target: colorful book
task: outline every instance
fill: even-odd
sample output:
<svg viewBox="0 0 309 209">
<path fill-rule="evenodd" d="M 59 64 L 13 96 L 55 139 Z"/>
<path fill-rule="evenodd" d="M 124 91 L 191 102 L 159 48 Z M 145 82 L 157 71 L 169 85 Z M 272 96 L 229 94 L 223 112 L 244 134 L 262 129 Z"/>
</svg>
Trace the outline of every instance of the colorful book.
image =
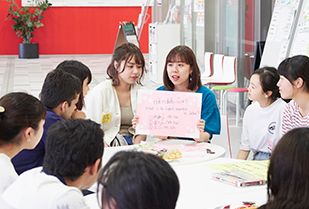
<svg viewBox="0 0 309 209">
<path fill-rule="evenodd" d="M 266 180 L 250 174 L 238 171 L 232 171 L 228 172 L 224 172 L 214 173 L 212 175 L 212 179 L 228 184 L 233 186 L 240 187 L 255 186 L 264 185 L 268 182 Z"/>
</svg>

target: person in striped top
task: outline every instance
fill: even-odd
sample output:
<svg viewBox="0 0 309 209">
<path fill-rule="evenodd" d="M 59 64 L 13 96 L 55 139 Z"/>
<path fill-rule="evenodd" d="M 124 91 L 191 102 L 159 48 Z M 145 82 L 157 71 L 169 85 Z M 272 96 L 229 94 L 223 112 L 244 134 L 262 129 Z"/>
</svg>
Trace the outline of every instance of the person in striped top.
<svg viewBox="0 0 309 209">
<path fill-rule="evenodd" d="M 285 108 L 283 113 L 282 132 L 282 136 L 290 130 L 299 127 L 309 127 L 309 57 L 302 55 L 298 55 L 293 57 L 283 60 L 278 67 L 278 71 L 280 75 L 280 79 L 278 83 L 279 91 L 283 99 L 292 99 Z"/>
</svg>

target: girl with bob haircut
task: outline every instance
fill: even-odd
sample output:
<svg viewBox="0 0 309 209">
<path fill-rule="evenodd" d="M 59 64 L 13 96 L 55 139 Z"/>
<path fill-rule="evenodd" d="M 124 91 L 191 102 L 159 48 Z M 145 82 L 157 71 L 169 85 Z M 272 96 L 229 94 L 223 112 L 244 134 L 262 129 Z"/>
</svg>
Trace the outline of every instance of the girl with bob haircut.
<svg viewBox="0 0 309 209">
<path fill-rule="evenodd" d="M 268 203 L 260 207 L 262 209 L 302 209 L 309 208 L 309 160 L 308 162 L 309 154 L 309 128 L 305 127 L 296 128 L 286 133 L 279 142 L 271 155 L 268 172 L 268 181 L 267 185 L 268 191 Z"/>
<path fill-rule="evenodd" d="M 202 93 L 202 109 L 201 118 L 198 122 L 196 120 L 197 126 L 201 133 L 199 139 L 193 139 L 197 142 L 207 142 L 211 139 L 213 134 L 220 134 L 221 127 L 220 120 L 220 115 L 215 96 L 213 92 L 206 87 L 202 85 L 200 75 L 200 70 L 197 64 L 195 56 L 193 52 L 189 47 L 180 45 L 173 48 L 169 53 L 166 58 L 166 60 L 163 74 L 163 78 L 164 86 L 159 87 L 157 90 L 191 92 Z M 169 138 L 166 136 L 164 137 L 158 136 L 158 138 L 164 139 Z"/>
<path fill-rule="evenodd" d="M 80 79 L 82 84 L 82 91 L 80 95 L 78 103 L 76 105 L 78 110 L 82 110 L 82 109 L 84 105 L 84 99 L 86 95 L 89 90 L 89 84 L 91 83 L 92 79 L 92 75 L 90 70 L 86 65 L 79 61 L 75 60 L 66 60 L 62 62 L 55 68 L 60 68 L 64 71 L 74 75 Z"/>
<path fill-rule="evenodd" d="M 266 67 L 255 70 L 253 73 L 250 80 L 250 84 L 248 90 L 248 98 L 255 102 L 248 106 L 244 114 L 243 123 L 242 135 L 240 149 L 237 158 L 246 160 L 251 150 L 253 153 L 253 160 L 265 160 L 269 159 L 271 153 L 281 136 L 281 130 L 283 111 L 286 105 L 286 104 L 280 97 L 278 85 L 276 85 L 279 80 L 279 75 L 276 69 L 272 67 Z"/>
<path fill-rule="evenodd" d="M 80 94 L 78 102 L 76 105 L 77 108 L 72 115 L 72 118 L 81 118 L 85 119 L 86 117 L 85 113 L 81 111 L 84 106 L 84 99 L 86 95 L 89 90 L 89 83 L 90 85 L 92 79 L 92 75 L 90 70 L 86 65 L 79 61 L 75 60 L 66 60 L 62 62 L 55 68 L 59 68 L 68 73 L 72 74 L 80 79 L 82 92 Z"/>
<path fill-rule="evenodd" d="M 46 109 L 42 102 L 36 98 L 26 93 L 8 93 L 0 99 L 0 168 L 0 196 L 4 191 L 4 190 L 14 182 L 18 176 L 10 160 L 23 149 L 33 149 L 39 142 L 43 133 L 43 127 L 46 115 Z M 1 203 L 1 196 L 0 201 Z"/>
<path fill-rule="evenodd" d="M 141 80 L 144 74 L 145 66 L 145 60 L 139 48 L 135 45 L 131 43 L 125 43 L 116 48 L 113 54 L 112 59 L 107 69 L 108 79 L 102 82 L 93 89 L 85 98 L 85 111 L 88 118 L 100 124 L 104 132 L 104 140 L 108 146 L 117 146 L 134 144 L 139 144 L 141 140 L 145 140 L 146 136 L 144 135 L 134 135 L 134 130 L 132 126 L 132 119 L 136 113 L 137 99 L 137 91 L 142 87 Z"/>
<path fill-rule="evenodd" d="M 177 175 L 168 163 L 160 157 L 154 155 L 141 152 L 127 152 L 123 151 L 115 154 L 104 167 L 99 175 L 97 189 L 97 194 L 102 194 L 102 196 L 97 198 L 102 201 L 102 209 L 115 209 L 113 208 L 124 209 L 174 209 L 178 198 L 179 190 L 179 181 Z"/>
<path fill-rule="evenodd" d="M 277 84 L 279 88 L 281 95 L 282 99 L 292 99 L 284 109 L 283 117 L 282 134 L 286 133 L 290 130 L 294 128 L 301 127 L 309 127 L 309 64 L 309 58 L 303 55 L 299 55 L 283 60 L 278 67 L 278 71 L 280 75 L 280 79 Z"/>
</svg>

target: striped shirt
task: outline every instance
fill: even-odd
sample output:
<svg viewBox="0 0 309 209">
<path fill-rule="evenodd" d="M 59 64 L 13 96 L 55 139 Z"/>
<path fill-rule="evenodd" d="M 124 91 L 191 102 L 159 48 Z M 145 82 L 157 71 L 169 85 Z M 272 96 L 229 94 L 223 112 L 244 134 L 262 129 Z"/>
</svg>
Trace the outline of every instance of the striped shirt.
<svg viewBox="0 0 309 209">
<path fill-rule="evenodd" d="M 293 100 L 291 100 L 285 108 L 283 113 L 283 117 L 282 132 L 283 135 L 289 131 L 295 128 L 302 127 L 309 127 L 309 115 L 308 115 L 304 117 L 300 114 L 298 104 Z"/>
</svg>

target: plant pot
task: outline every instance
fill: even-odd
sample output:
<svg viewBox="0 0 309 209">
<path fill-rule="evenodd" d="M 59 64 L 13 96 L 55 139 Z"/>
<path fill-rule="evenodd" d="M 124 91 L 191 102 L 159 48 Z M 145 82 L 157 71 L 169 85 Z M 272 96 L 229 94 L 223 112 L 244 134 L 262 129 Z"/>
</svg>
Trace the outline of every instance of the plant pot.
<svg viewBox="0 0 309 209">
<path fill-rule="evenodd" d="M 39 47 L 38 43 L 29 43 L 31 44 L 20 43 L 19 46 L 19 58 L 23 59 L 34 58 L 39 58 Z"/>
</svg>

